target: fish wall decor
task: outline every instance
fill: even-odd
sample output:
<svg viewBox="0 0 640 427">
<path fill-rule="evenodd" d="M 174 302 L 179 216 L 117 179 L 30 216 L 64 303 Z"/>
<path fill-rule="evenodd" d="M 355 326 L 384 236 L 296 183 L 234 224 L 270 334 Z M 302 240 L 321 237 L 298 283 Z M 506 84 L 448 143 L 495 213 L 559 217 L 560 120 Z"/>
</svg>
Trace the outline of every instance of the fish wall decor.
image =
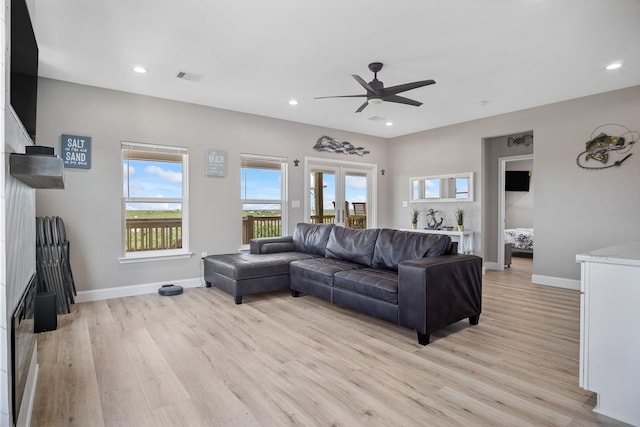
<svg viewBox="0 0 640 427">
<path fill-rule="evenodd" d="M 356 155 L 361 156 L 371 153 L 363 147 L 357 147 L 349 142 L 345 141 L 340 141 L 334 138 L 327 136 L 321 136 L 317 141 L 313 148 L 318 151 L 324 152 L 339 153 L 351 155 Z"/>
<path fill-rule="evenodd" d="M 526 134 L 519 137 L 514 138 L 512 137 L 508 137 L 507 142 L 508 147 L 517 146 L 521 145 L 528 146 L 534 143 L 533 135 L 529 134 Z"/>
<path fill-rule="evenodd" d="M 594 170 L 610 168 L 615 166 L 619 166 L 632 155 L 631 150 L 640 137 L 639 131 L 631 131 L 622 125 L 616 124 L 606 124 L 598 127 L 592 132 L 590 138 L 585 144 L 586 146 L 584 151 L 577 155 L 576 162 L 580 168 Z M 615 156 L 616 160 L 609 165 L 610 156 Z M 619 135 L 613 135 L 614 131 L 618 131 Z M 592 163 L 587 163 L 592 159 Z M 606 130 L 610 134 L 605 133 Z"/>
</svg>

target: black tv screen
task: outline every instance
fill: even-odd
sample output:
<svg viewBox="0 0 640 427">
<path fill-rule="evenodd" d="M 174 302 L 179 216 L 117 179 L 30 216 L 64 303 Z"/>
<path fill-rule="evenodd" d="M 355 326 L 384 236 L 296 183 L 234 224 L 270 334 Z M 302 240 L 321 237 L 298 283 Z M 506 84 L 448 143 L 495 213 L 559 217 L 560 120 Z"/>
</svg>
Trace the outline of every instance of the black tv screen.
<svg viewBox="0 0 640 427">
<path fill-rule="evenodd" d="M 36 118 L 38 71 L 38 48 L 27 6 L 25 0 L 11 0 L 11 42 L 10 47 L 11 51 L 10 64 L 10 103 L 12 107 L 33 141 L 35 142 L 36 130 Z"/>
<path fill-rule="evenodd" d="M 529 191 L 530 183 L 530 171 L 506 171 L 505 176 L 505 191 Z"/>
</svg>

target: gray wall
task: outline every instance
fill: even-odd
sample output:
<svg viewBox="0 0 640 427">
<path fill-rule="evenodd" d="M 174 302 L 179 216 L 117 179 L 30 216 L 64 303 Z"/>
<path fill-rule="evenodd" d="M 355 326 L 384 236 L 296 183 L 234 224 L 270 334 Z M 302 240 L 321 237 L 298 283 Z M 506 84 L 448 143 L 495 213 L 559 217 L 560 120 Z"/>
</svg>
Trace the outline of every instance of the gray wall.
<svg viewBox="0 0 640 427">
<path fill-rule="evenodd" d="M 640 210 L 640 192 L 632 186 L 640 180 L 640 152 L 634 149 L 635 154 L 621 167 L 598 171 L 587 171 L 576 167 L 576 157 L 595 128 L 604 123 L 621 123 L 631 129 L 640 129 L 640 86 L 482 119 L 387 140 L 251 115 L 49 80 L 41 79 L 38 116 L 39 144 L 59 146 L 60 133 L 71 133 L 93 137 L 93 166 L 89 171 L 66 169 L 66 190 L 37 192 L 37 215 L 60 215 L 66 221 L 72 245 L 72 262 L 79 289 L 86 290 L 198 277 L 200 267 L 197 255 L 189 260 L 120 265 L 117 259 L 120 254 L 120 181 L 119 142 L 124 140 L 186 146 L 190 149 L 191 249 L 195 254 L 237 251 L 240 226 L 239 177 L 238 159 L 241 152 L 285 156 L 291 160 L 308 156 L 361 161 L 376 164 L 387 171 L 386 176 L 378 176 L 379 227 L 407 228 L 410 224 L 409 207 L 401 206 L 409 197 L 409 177 L 467 172 L 475 172 L 475 201 L 468 203 L 440 203 L 425 205 L 440 210 L 450 223 L 456 206 L 464 206 L 466 211 L 465 227 L 475 232 L 474 244 L 476 252 L 491 262 L 497 259 L 491 238 L 497 239 L 497 231 L 487 232 L 488 224 L 497 224 L 497 181 L 487 175 L 497 171 L 497 154 L 492 151 L 490 140 L 532 130 L 534 135 L 536 256 L 534 260 L 534 275 L 576 280 L 580 277 L 575 254 L 621 241 L 640 238 L 640 216 L 632 214 Z M 311 148 L 322 133 L 367 147 L 373 154 L 362 158 L 320 154 Z M 204 153 L 207 148 L 227 149 L 230 158 L 228 177 L 221 179 L 204 177 Z M 290 200 L 303 200 L 303 168 L 289 167 Z M 291 225 L 303 220 L 303 209 L 289 209 Z M 511 150 L 509 155 L 524 154 Z"/>
<path fill-rule="evenodd" d="M 632 130 L 640 130 L 640 86 L 496 116 L 432 130 L 393 139 L 390 144 L 392 181 L 390 199 L 394 227 L 406 226 L 408 222 L 407 208 L 402 208 L 401 201 L 407 199 L 408 177 L 457 172 L 469 170 L 479 175 L 486 164 L 482 140 L 489 138 L 534 130 L 535 198 L 534 214 L 536 254 L 534 260 L 534 275 L 575 280 L 579 280 L 579 267 L 575 261 L 575 254 L 622 241 L 640 240 L 640 191 L 636 185 L 640 180 L 640 147 L 633 148 L 634 155 L 620 167 L 597 171 L 588 171 L 576 167 L 576 156 L 581 152 L 594 129 L 605 123 L 620 123 Z M 470 228 L 480 232 L 478 237 L 482 244 L 480 254 L 486 255 L 486 230 L 479 225 L 492 222 L 494 217 L 483 221 L 481 209 L 474 202 L 471 206 L 477 216 Z M 476 185 L 476 197 L 488 205 L 495 202 L 483 197 L 486 185 Z M 485 257 L 485 261 L 496 261 L 490 257 Z"/>
<path fill-rule="evenodd" d="M 38 110 L 38 143 L 55 147 L 58 154 L 60 149 L 60 135 L 66 133 L 92 137 L 92 165 L 90 170 L 65 169 L 65 190 L 37 191 L 37 215 L 42 216 L 59 216 L 63 218 L 71 247 L 72 268 L 78 290 L 91 290 L 200 277 L 200 253 L 206 250 L 209 254 L 235 252 L 240 247 L 241 223 L 239 153 L 261 154 L 287 157 L 289 161 L 289 200 L 303 200 L 303 167 L 293 167 L 293 160 L 309 156 L 378 164 L 380 168 L 387 168 L 388 142 L 384 139 L 229 111 L 40 78 Z M 191 259 L 130 264 L 120 264 L 117 258 L 121 256 L 121 187 L 120 144 L 121 140 L 168 145 L 186 146 L 189 150 L 190 214 L 190 249 L 195 254 Z M 362 157 L 318 152 L 312 149 L 317 139 L 324 134 L 368 148 L 372 153 Z M 205 153 L 207 148 L 226 149 L 228 156 L 228 175 L 223 178 L 205 176 Z M 303 209 L 289 208 L 289 230 L 303 219 Z M 378 200 L 386 200 L 388 176 L 378 176 Z M 385 205 L 381 204 L 378 211 L 378 225 L 383 226 L 390 222 Z"/>
</svg>

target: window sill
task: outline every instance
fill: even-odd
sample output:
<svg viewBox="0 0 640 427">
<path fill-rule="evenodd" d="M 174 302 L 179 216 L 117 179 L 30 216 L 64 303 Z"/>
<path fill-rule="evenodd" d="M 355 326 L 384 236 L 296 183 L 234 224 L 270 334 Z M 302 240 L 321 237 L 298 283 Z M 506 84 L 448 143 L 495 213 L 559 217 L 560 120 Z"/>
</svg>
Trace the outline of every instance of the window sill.
<svg viewBox="0 0 640 427">
<path fill-rule="evenodd" d="M 119 263 L 123 264 L 128 263 L 134 263 L 155 261 L 170 260 L 187 259 L 191 257 L 193 253 L 185 251 L 147 251 L 143 252 L 128 254 L 127 256 L 118 258 Z"/>
</svg>

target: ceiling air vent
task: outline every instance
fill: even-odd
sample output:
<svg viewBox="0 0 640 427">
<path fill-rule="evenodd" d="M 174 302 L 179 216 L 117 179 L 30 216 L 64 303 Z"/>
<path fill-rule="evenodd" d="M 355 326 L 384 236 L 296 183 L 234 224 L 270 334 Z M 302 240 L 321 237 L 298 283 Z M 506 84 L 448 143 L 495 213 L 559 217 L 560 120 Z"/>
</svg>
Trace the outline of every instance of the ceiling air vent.
<svg viewBox="0 0 640 427">
<path fill-rule="evenodd" d="M 202 80 L 204 76 L 202 75 L 180 71 L 180 72 L 177 73 L 176 77 L 180 79 L 185 80 L 196 82 L 198 82 Z"/>
<path fill-rule="evenodd" d="M 369 118 L 369 120 L 377 122 L 386 122 L 387 120 L 386 118 L 378 116 L 373 116 Z"/>
</svg>

